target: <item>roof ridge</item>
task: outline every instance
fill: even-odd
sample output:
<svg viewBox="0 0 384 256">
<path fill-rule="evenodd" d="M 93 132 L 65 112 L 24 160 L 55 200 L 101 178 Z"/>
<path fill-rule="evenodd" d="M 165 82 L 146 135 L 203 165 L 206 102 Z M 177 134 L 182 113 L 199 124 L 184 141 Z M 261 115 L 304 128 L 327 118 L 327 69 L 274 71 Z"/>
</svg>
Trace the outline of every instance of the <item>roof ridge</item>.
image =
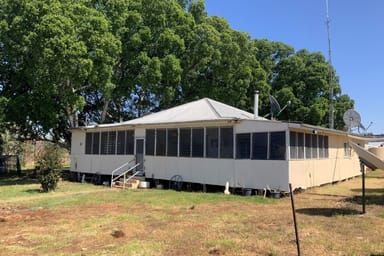
<svg viewBox="0 0 384 256">
<path fill-rule="evenodd" d="M 212 104 L 211 101 L 213 100 L 209 98 L 204 98 L 204 99 L 207 103 L 210 108 L 214 113 L 216 116 L 217 117 L 222 118 L 222 116 L 220 114 Z"/>
</svg>

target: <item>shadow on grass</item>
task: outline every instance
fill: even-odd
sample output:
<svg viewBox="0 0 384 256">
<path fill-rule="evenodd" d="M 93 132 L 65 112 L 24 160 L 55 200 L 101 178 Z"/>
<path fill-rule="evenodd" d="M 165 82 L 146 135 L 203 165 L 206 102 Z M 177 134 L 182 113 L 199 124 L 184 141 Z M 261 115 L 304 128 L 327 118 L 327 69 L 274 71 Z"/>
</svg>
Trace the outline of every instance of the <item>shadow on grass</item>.
<svg viewBox="0 0 384 256">
<path fill-rule="evenodd" d="M 354 209 L 348 208 L 303 208 L 301 209 L 297 209 L 296 211 L 297 213 L 309 215 L 314 216 L 320 216 L 331 217 L 341 215 L 357 215 L 361 212 Z"/>
<path fill-rule="evenodd" d="M 33 179 L 26 176 L 22 177 L 14 176 L 10 177 L 4 177 L 0 178 L 0 186 L 20 185 L 36 184 L 40 184 L 39 183 L 37 179 Z"/>
<path fill-rule="evenodd" d="M 346 196 L 342 195 L 329 194 L 321 193 L 317 193 L 309 192 L 305 194 L 310 195 L 311 195 L 323 197 L 341 198 L 346 198 Z"/>
<path fill-rule="evenodd" d="M 366 194 L 376 194 L 381 193 L 379 194 L 384 195 L 384 189 L 376 188 L 365 188 Z M 362 193 L 362 189 L 351 189 L 351 191 L 355 192 Z"/>
<path fill-rule="evenodd" d="M 384 195 L 381 195 L 375 194 L 373 195 L 366 195 L 365 197 L 366 205 L 384 205 Z M 346 201 L 352 203 L 360 205 L 362 204 L 362 196 L 360 195 L 358 196 L 354 196 L 350 198 L 347 198 Z"/>
<path fill-rule="evenodd" d="M 35 194 L 43 192 L 40 190 L 42 189 L 26 189 L 28 190 L 25 190 L 23 191 L 31 194 Z"/>
<path fill-rule="evenodd" d="M 373 175 L 371 176 L 367 176 L 364 178 L 369 179 L 384 179 L 384 177 L 382 176 L 377 176 Z"/>
</svg>

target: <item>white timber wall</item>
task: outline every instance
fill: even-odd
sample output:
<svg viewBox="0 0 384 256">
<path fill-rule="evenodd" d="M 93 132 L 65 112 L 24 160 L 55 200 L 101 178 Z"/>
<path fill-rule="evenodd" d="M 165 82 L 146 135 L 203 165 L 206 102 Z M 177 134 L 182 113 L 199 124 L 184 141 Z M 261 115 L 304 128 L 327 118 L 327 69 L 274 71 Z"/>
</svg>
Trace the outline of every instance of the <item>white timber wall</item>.
<svg viewBox="0 0 384 256">
<path fill-rule="evenodd" d="M 268 187 L 288 191 L 288 160 L 269 160 L 231 159 L 216 159 L 204 158 L 152 156 L 145 156 L 145 170 L 146 176 L 152 178 L 169 180 L 175 175 L 180 175 L 184 181 L 198 183 L 224 186 L 227 180 L 231 187 L 258 188 L 260 189 Z M 256 121 L 244 121 L 234 126 L 234 139 L 237 133 L 269 132 L 278 131 L 286 131 L 288 125 L 278 122 L 262 121 L 258 120 Z M 201 123 L 200 127 L 205 126 Z"/>
<path fill-rule="evenodd" d="M 302 187 L 307 188 L 337 181 L 360 175 L 360 167 L 357 154 L 352 151 L 351 156 L 344 156 L 344 143 L 348 142 L 348 138 L 344 135 L 331 134 L 323 134 L 329 137 L 329 158 L 325 159 L 271 160 L 229 159 L 153 156 L 144 156 L 144 162 L 146 177 L 150 178 L 170 180 L 173 175 L 181 175 L 184 181 L 198 183 L 224 186 L 228 180 L 231 187 L 258 188 L 264 188 L 279 189 L 288 191 L 288 184 L 292 183 L 293 188 Z M 85 131 L 79 129 L 72 131 L 71 162 L 71 172 L 110 174 L 112 170 L 133 159 L 135 155 L 85 155 Z M 286 144 L 289 145 L 289 139 L 288 124 L 279 122 L 257 120 L 241 121 L 234 125 L 234 151 L 235 149 L 235 136 L 239 133 L 267 132 L 286 131 Z M 135 132 L 135 139 L 145 138 L 145 127 L 136 127 Z M 205 123 L 199 124 L 185 124 L 184 127 L 208 127 Z M 209 123 L 209 126 L 229 126 L 224 124 Z M 159 128 L 174 128 L 171 126 L 159 126 Z M 289 159 L 289 147 L 287 147 L 286 154 Z M 356 141 L 362 145 L 367 146 L 361 141 Z M 127 129 L 125 126 L 117 129 Z M 177 125 L 180 129 L 183 125 Z"/>
<path fill-rule="evenodd" d="M 357 154 L 351 149 L 351 156 L 345 156 L 344 151 L 344 143 L 348 143 L 348 138 L 344 135 L 329 135 L 329 158 L 325 159 L 291 160 L 289 164 L 289 179 L 293 188 L 299 188 L 297 187 L 307 188 L 335 182 L 343 180 L 360 175 L 360 163 Z M 365 145 L 363 141 L 359 141 L 360 145 Z"/>
<path fill-rule="evenodd" d="M 217 185 L 224 186 L 227 180 L 231 187 L 256 188 L 264 188 L 268 187 L 288 191 L 288 162 L 283 160 L 279 161 L 267 160 L 248 160 L 244 159 L 240 160 L 228 159 L 187 158 L 175 157 L 165 157 L 147 156 L 145 159 L 145 172 L 147 177 L 152 178 L 169 180 L 175 175 L 180 175 L 184 181 L 188 182 Z"/>
<path fill-rule="evenodd" d="M 105 175 L 110 175 L 113 170 L 126 163 L 129 161 L 134 159 L 134 155 L 90 155 L 85 155 L 85 140 L 86 132 L 79 129 L 80 130 L 73 130 L 72 133 L 71 156 L 71 166 L 70 170 L 74 172 L 89 173 L 97 173 Z"/>
<path fill-rule="evenodd" d="M 206 158 L 151 156 L 145 156 L 144 162 L 146 177 L 151 178 L 168 180 L 175 175 L 181 175 L 184 181 L 198 183 L 224 186 L 227 181 L 229 182 L 231 187 L 258 188 L 265 188 L 267 187 L 284 190 L 288 190 L 288 160 L 282 160 L 219 159 Z M 71 171 L 86 173 L 91 173 L 110 174 L 112 170 L 134 158 L 134 155 L 85 155 L 85 131 L 79 130 L 73 130 L 72 135 L 71 162 Z M 240 133 L 283 131 L 287 130 L 287 125 L 279 122 L 261 121 L 260 120 L 254 121 L 244 121 L 234 126 L 234 150 L 235 148 L 235 134 Z M 145 128 L 135 128 L 135 137 L 136 139 L 145 137 Z M 186 125 L 186 127 L 207 127 L 204 123 L 192 125 Z M 218 124 L 209 123 L 209 126 L 217 126 Z M 173 128 L 168 126 L 162 128 Z"/>
</svg>

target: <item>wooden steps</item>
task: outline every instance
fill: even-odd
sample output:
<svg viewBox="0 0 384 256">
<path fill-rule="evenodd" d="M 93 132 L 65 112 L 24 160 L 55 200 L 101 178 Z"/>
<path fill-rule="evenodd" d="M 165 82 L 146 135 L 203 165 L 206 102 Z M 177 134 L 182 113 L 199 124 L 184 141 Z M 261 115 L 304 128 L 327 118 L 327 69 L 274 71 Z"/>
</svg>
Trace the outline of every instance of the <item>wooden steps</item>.
<svg viewBox="0 0 384 256">
<path fill-rule="evenodd" d="M 145 177 L 135 177 L 135 178 L 128 180 L 127 180 L 124 185 L 124 179 L 122 178 L 116 181 L 115 182 L 113 186 L 114 188 L 125 189 L 137 189 L 139 188 L 140 182 L 145 180 Z"/>
</svg>

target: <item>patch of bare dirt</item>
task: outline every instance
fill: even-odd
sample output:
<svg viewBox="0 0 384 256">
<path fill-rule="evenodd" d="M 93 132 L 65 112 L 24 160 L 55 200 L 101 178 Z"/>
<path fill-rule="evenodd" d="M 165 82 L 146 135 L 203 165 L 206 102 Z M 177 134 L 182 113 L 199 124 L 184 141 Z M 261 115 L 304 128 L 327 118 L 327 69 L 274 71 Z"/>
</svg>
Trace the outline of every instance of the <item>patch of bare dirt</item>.
<svg viewBox="0 0 384 256">
<path fill-rule="evenodd" d="M 64 254 L 91 255 L 104 250 L 106 251 L 132 242 L 156 244 L 160 251 L 158 255 L 280 255 L 296 255 L 295 239 L 290 198 L 284 198 L 276 201 L 276 204 L 262 204 L 238 202 L 204 203 L 180 207 L 176 206 L 164 207 L 135 203 L 128 205 L 111 202 L 86 205 L 44 208 L 28 208 L 20 206 L 1 206 L 0 211 L 0 245 L 14 246 L 29 253 L 27 249 L 42 247 L 44 243 L 52 243 L 56 241 L 63 241 L 48 247 L 39 254 L 54 254 L 57 250 Z M 357 203 L 346 201 L 344 196 L 334 196 L 330 194 L 317 194 L 304 192 L 295 196 L 296 211 L 303 255 L 366 255 L 380 253 L 382 246 L 380 230 L 384 230 L 382 204 L 367 204 L 367 214 L 363 216 L 356 214 L 361 206 Z M 33 234 L 38 234 L 42 239 L 35 238 Z M 0 251 L 1 255 L 7 251 Z"/>
</svg>

